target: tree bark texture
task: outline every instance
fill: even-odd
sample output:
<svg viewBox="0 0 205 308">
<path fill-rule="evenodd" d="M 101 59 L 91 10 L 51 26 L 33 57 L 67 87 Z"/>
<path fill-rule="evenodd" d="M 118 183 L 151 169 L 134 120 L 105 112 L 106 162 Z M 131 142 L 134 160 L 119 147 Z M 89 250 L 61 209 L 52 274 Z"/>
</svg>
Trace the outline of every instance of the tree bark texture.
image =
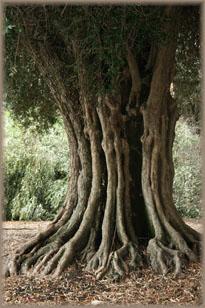
<svg viewBox="0 0 205 308">
<path fill-rule="evenodd" d="M 59 58 L 45 46 L 41 46 L 36 52 L 35 48 L 31 49 L 38 61 L 39 70 L 44 74 L 53 96 L 58 105 L 64 120 L 65 128 L 68 136 L 71 159 L 68 189 L 64 206 L 46 229 L 19 249 L 8 266 L 6 274 L 10 275 L 22 273 L 59 275 L 77 258 L 85 263 L 87 271 L 94 271 L 98 279 L 105 275 L 119 277 L 143 264 L 143 250 L 146 246 L 151 266 L 158 272 L 165 274 L 170 270 L 180 273 L 184 260 L 196 260 L 199 253 L 200 238 L 198 233 L 186 225 L 177 212 L 173 202 L 172 191 L 174 173 L 172 150 L 177 113 L 175 103 L 170 94 L 170 85 L 172 81 L 176 43 L 174 39 L 164 45 L 150 48 L 150 53 L 143 74 L 149 73 L 149 84 L 143 83 L 138 63 L 131 49 L 127 45 L 127 66 L 119 87 L 119 95 L 88 96 L 86 89 L 86 73 L 78 53 L 77 45 L 72 44 L 79 68 L 78 73 L 79 93 L 72 93 L 71 89 L 67 89 L 65 81 L 61 75 Z"/>
<path fill-rule="evenodd" d="M 144 198 L 153 230 L 155 235 L 149 242 L 147 250 L 151 261 L 152 267 L 158 271 L 166 274 L 170 267 L 174 268 L 176 275 L 180 272 L 182 265 L 182 255 L 187 257 L 190 260 L 196 260 L 199 239 L 198 234 L 187 226 L 185 224 L 177 212 L 173 202 L 172 193 L 174 170 L 172 156 L 172 149 L 174 138 L 175 125 L 177 118 L 176 105 L 170 93 L 170 89 L 175 51 L 175 45 L 173 42 L 164 47 L 159 48 L 150 88 L 149 96 L 145 107 L 142 105 L 142 110 L 144 122 L 144 131 L 142 139 L 142 155 L 143 159 L 142 174 L 142 186 Z"/>
</svg>

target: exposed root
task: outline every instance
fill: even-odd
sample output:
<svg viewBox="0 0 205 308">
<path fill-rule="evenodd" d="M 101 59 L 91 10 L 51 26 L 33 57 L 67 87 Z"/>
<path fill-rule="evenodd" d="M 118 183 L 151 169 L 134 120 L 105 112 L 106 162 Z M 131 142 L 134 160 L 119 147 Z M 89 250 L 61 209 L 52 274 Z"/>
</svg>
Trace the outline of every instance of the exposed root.
<svg viewBox="0 0 205 308">
<path fill-rule="evenodd" d="M 34 275 L 40 273 L 40 270 L 44 267 L 45 267 L 49 260 L 57 251 L 50 251 L 50 252 L 41 259 L 40 259 L 38 263 L 35 267 L 33 271 L 33 273 Z"/>
<path fill-rule="evenodd" d="M 98 280 L 101 275 L 101 273 L 105 273 L 108 269 L 111 257 L 112 257 L 112 254 L 109 254 L 106 250 L 100 249 L 99 249 L 92 258 L 91 258 L 86 267 L 86 270 L 92 272 L 90 271 L 94 271 L 96 273 Z"/>
<path fill-rule="evenodd" d="M 105 276 L 111 278 L 117 278 L 122 277 L 127 274 L 131 271 L 142 265 L 141 257 L 140 257 L 137 246 L 131 243 L 127 243 L 129 244 L 123 246 L 117 250 L 109 252 L 109 253 L 105 250 L 101 249 L 97 251 L 97 252 L 91 259 L 88 263 L 86 270 L 91 272 L 95 272 L 97 279 L 100 279 Z"/>
<path fill-rule="evenodd" d="M 180 274 L 183 267 L 187 258 L 186 257 L 184 253 L 177 249 L 172 249 L 164 245 L 161 241 L 156 238 L 150 240 L 147 248 L 147 252 L 149 257 L 152 268 L 157 272 L 162 274 L 165 275 L 169 272 L 174 272 L 175 276 L 179 275 Z"/>
</svg>

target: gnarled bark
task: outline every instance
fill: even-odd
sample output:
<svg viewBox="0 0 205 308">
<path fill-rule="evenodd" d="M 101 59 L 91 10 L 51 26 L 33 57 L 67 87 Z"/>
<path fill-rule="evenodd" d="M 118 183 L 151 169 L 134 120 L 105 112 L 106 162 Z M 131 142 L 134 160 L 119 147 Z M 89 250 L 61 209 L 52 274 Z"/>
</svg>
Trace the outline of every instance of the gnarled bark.
<svg viewBox="0 0 205 308">
<path fill-rule="evenodd" d="M 143 148 L 142 186 L 145 202 L 154 231 L 154 238 L 150 240 L 147 248 L 153 269 L 166 274 L 170 266 L 174 266 L 176 275 L 180 272 L 182 265 L 182 256 L 190 260 L 195 260 L 198 254 L 199 242 L 199 235 L 194 231 L 187 227 L 176 211 L 172 197 L 172 190 L 174 171 L 172 157 L 172 148 L 174 137 L 175 124 L 177 119 L 176 105 L 170 93 L 170 86 L 172 79 L 172 73 L 174 65 L 175 46 L 175 42 L 171 41 L 170 43 L 159 48 L 150 88 L 149 96 L 145 107 L 142 106 L 142 110 L 144 122 L 144 133 L 142 138 Z"/>
</svg>

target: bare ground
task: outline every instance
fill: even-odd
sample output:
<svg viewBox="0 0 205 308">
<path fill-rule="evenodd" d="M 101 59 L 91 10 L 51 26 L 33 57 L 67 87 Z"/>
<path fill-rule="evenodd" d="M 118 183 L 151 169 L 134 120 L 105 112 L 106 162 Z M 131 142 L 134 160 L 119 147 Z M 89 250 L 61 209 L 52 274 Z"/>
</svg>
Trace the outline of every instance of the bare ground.
<svg viewBox="0 0 205 308">
<path fill-rule="evenodd" d="M 120 281 L 101 280 L 99 281 L 95 279 L 94 275 L 85 272 L 81 266 L 76 263 L 65 272 L 61 277 L 57 278 L 49 277 L 35 277 L 27 276 L 9 277 L 4 280 L 4 302 L 13 304 L 17 303 L 54 304 L 98 304 L 102 303 L 115 304 L 166 304 L 170 303 L 183 304 L 191 304 L 198 305 L 202 303 L 201 294 L 201 267 L 199 263 L 193 263 L 188 266 L 178 278 L 174 278 L 173 274 L 169 274 L 165 277 L 156 274 L 148 267 L 144 268 L 137 272 L 134 272 Z M 49 222 L 3 222 L 3 264 L 6 260 L 19 245 L 28 240 L 40 230 L 45 228 Z M 187 220 L 187 223 L 198 231 L 202 233 L 202 226 L 200 221 L 192 220 Z"/>
</svg>

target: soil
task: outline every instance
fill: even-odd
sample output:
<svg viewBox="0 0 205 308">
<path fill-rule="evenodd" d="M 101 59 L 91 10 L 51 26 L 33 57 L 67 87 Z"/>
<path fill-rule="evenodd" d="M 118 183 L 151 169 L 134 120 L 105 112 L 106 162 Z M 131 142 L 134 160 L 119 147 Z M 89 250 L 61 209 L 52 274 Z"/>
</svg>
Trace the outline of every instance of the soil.
<svg viewBox="0 0 205 308">
<path fill-rule="evenodd" d="M 4 302 L 14 304 L 18 303 L 53 304 L 73 304 L 77 305 L 84 304 L 92 304 L 94 305 L 103 304 L 169 304 L 173 303 L 180 304 L 192 304 L 197 305 L 202 304 L 201 287 L 201 278 L 202 272 L 200 263 L 192 263 L 187 266 L 179 277 L 175 277 L 170 273 L 164 277 L 153 272 L 149 266 L 131 273 L 122 280 L 118 281 L 112 281 L 107 279 L 97 280 L 93 274 L 85 272 L 80 263 L 76 263 L 56 279 L 50 276 L 42 277 L 40 276 L 36 277 L 23 275 L 15 277 L 9 277 L 4 280 Z M 40 230 L 45 229 L 49 222 L 3 222 L 3 265 L 8 257 L 11 256 L 15 249 L 33 236 Z M 202 223 L 198 220 L 189 219 L 186 222 L 193 228 L 202 233 Z"/>
</svg>

